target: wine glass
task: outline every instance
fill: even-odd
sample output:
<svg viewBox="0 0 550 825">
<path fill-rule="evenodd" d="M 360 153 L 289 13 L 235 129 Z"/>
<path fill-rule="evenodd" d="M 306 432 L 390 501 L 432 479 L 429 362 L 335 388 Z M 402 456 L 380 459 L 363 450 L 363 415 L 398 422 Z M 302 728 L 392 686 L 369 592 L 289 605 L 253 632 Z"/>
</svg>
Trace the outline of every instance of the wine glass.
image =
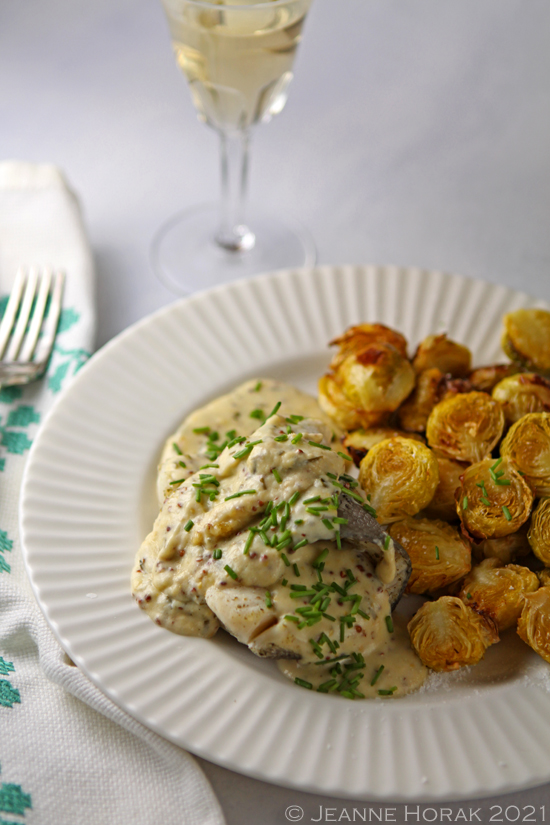
<svg viewBox="0 0 550 825">
<path fill-rule="evenodd" d="M 306 231 L 255 208 L 248 225 L 245 213 L 251 129 L 255 124 L 268 121 L 283 109 L 287 99 L 294 57 L 301 38 L 304 21 L 312 0 L 269 0 L 259 3 L 247 0 L 162 0 L 169 25 L 176 61 L 186 76 L 199 119 L 219 133 L 221 153 L 221 204 L 194 207 L 172 217 L 158 231 L 152 243 L 151 255 L 153 267 L 162 281 L 173 291 L 190 292 L 264 271 L 314 264 L 316 248 Z"/>
</svg>

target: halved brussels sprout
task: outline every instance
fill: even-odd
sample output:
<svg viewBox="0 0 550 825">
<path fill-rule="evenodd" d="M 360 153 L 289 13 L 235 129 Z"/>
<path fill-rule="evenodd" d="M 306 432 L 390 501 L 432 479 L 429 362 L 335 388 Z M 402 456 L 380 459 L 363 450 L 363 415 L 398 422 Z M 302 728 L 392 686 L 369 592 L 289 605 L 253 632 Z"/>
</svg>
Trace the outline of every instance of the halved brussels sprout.
<svg viewBox="0 0 550 825">
<path fill-rule="evenodd" d="M 542 586 L 534 593 L 526 594 L 522 611 L 517 628 L 518 635 L 536 652 L 548 662 L 550 662 L 550 586 Z"/>
<path fill-rule="evenodd" d="M 532 515 L 530 527 L 527 536 L 529 544 L 532 549 L 534 554 L 546 565 L 550 565 L 550 498 L 545 498 L 539 502 Z"/>
<path fill-rule="evenodd" d="M 546 568 L 541 570 L 536 573 L 538 579 L 541 587 L 545 587 L 550 585 L 550 569 Z"/>
<path fill-rule="evenodd" d="M 512 463 L 502 458 L 495 461 L 489 458 L 467 467 L 461 478 L 461 486 L 455 493 L 457 512 L 464 526 L 470 535 L 478 539 L 497 538 L 516 532 L 529 518 L 534 497 L 530 486 L 518 472 Z"/>
<path fill-rule="evenodd" d="M 427 336 L 420 344 L 417 349 L 412 362 L 416 371 L 420 372 L 428 369 L 437 368 L 444 374 L 450 374 L 457 377 L 466 377 L 471 370 L 471 354 L 468 348 L 448 338 L 445 334 Z"/>
<path fill-rule="evenodd" d="M 331 369 L 336 370 L 344 358 L 372 345 L 389 344 L 395 348 L 403 357 L 407 358 L 407 342 L 404 336 L 399 332 L 379 323 L 365 323 L 350 327 L 340 336 L 330 342 L 331 346 L 335 345 L 339 347 L 339 352 L 332 358 Z"/>
<path fill-rule="evenodd" d="M 465 579 L 458 595 L 466 605 L 481 613 L 488 615 L 495 621 L 500 632 L 516 624 L 522 611 L 525 594 L 536 591 L 539 587 L 539 582 L 535 573 L 525 567 L 511 564 L 503 566 L 499 559 L 486 559 L 472 569 Z"/>
<path fill-rule="evenodd" d="M 491 452 L 500 439 L 505 423 L 504 414 L 499 403 L 483 392 L 469 392 L 447 396 L 434 407 L 428 419 L 426 433 L 429 446 L 446 457 L 467 462 L 475 462 L 480 461 Z"/>
<path fill-rule="evenodd" d="M 370 425 L 376 425 L 389 413 L 394 411 L 411 392 L 415 383 L 415 373 L 409 361 L 390 344 L 381 344 L 365 348 L 344 358 L 337 370 L 335 377 L 348 401 L 354 408 L 361 410 L 364 417 L 370 419 Z"/>
<path fill-rule="evenodd" d="M 367 429 L 359 429 L 351 431 L 342 439 L 342 443 L 352 457 L 357 467 L 362 459 L 373 446 L 388 438 L 399 437 L 411 438 L 424 443 L 424 438 L 420 434 L 407 432 L 389 427 L 375 427 Z"/>
<path fill-rule="evenodd" d="M 492 397 L 500 403 L 503 409 L 507 424 L 511 425 L 528 413 L 539 412 L 550 412 L 550 381 L 535 373 L 521 373 L 504 379 L 495 386 L 492 392 Z"/>
<path fill-rule="evenodd" d="M 336 425 L 344 430 L 354 429 L 359 428 L 365 425 L 360 409 L 359 411 L 348 401 L 341 388 L 332 375 L 324 375 L 319 379 L 318 386 L 318 401 L 319 405 L 323 411 Z"/>
<path fill-rule="evenodd" d="M 512 425 L 500 447 L 500 453 L 509 459 L 525 477 L 533 488 L 537 497 L 544 496 L 550 496 L 550 413 L 529 413 Z"/>
<path fill-rule="evenodd" d="M 468 377 L 473 390 L 488 392 L 490 393 L 497 384 L 504 379 L 521 371 L 521 366 L 513 364 L 502 364 L 485 366 L 474 369 Z"/>
<path fill-rule="evenodd" d="M 439 482 L 432 499 L 425 509 L 422 514 L 429 518 L 437 518 L 446 521 L 456 521 L 458 517 L 456 509 L 455 491 L 460 487 L 460 479 L 467 465 L 441 456 L 436 456 L 439 469 Z"/>
<path fill-rule="evenodd" d="M 509 564 L 513 562 L 517 559 L 529 555 L 531 549 L 527 537 L 527 523 L 516 532 L 499 538 L 486 539 L 478 544 L 473 546 L 473 552 L 476 559 L 480 561 L 484 558 L 493 558 L 497 559 L 504 564 Z"/>
<path fill-rule="evenodd" d="M 407 517 L 393 523 L 389 529 L 390 536 L 402 545 L 409 555 L 412 565 L 412 572 L 407 585 L 406 592 L 421 594 L 433 593 L 462 578 L 471 569 L 471 551 L 469 542 L 455 528 L 442 521 Z"/>
<path fill-rule="evenodd" d="M 519 363 L 534 371 L 545 373 L 550 373 L 550 312 L 542 309 L 519 309 L 505 315 L 503 319 L 504 328 L 502 339 L 502 347 L 511 360 Z"/>
<path fill-rule="evenodd" d="M 420 442 L 409 438 L 396 437 L 381 442 L 373 447 L 361 461 L 359 473 L 359 483 L 365 492 L 377 514 L 377 520 L 382 524 L 395 521 L 406 515 L 414 515 L 429 503 L 433 496 L 439 480 L 439 473 L 437 459 L 430 449 Z"/>
<path fill-rule="evenodd" d="M 412 645 L 419 657 L 426 666 L 436 671 L 450 671 L 479 662 L 489 646 L 499 641 L 496 625 L 490 617 L 481 615 L 465 605 L 461 599 L 451 596 L 442 596 L 436 601 L 424 603 L 407 625 Z"/>
<path fill-rule="evenodd" d="M 441 395 L 441 382 L 444 376 L 438 368 L 433 368 L 422 371 L 418 374 L 415 388 L 409 397 L 399 407 L 397 414 L 401 427 L 405 430 L 416 432 L 422 432 L 426 429 L 426 425 L 429 415 L 435 404 L 439 402 Z"/>
</svg>

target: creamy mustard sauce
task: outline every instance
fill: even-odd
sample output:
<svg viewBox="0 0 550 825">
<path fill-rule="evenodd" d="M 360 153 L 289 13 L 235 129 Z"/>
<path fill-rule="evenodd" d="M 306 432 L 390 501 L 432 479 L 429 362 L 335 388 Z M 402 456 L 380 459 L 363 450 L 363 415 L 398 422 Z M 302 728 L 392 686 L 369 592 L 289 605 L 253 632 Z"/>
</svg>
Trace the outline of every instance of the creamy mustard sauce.
<svg viewBox="0 0 550 825">
<path fill-rule="evenodd" d="M 153 529 L 138 552 L 132 575 L 132 591 L 139 605 L 159 625 L 178 634 L 211 637 L 221 625 L 256 654 L 281 659 L 280 670 L 299 684 L 356 698 L 378 694 L 379 689 L 401 694 L 419 687 L 427 672 L 411 649 L 405 629 L 393 628 L 388 595 L 384 586 L 395 576 L 395 553 L 391 542 L 375 569 L 368 555 L 339 537 L 338 498 L 342 487 L 338 480 L 347 468 L 331 423 L 326 420 L 314 399 L 280 382 L 265 380 L 249 382 L 192 414 L 166 443 L 160 465 L 158 489 L 163 503 Z M 384 664 L 372 688 L 372 672 Z"/>
</svg>

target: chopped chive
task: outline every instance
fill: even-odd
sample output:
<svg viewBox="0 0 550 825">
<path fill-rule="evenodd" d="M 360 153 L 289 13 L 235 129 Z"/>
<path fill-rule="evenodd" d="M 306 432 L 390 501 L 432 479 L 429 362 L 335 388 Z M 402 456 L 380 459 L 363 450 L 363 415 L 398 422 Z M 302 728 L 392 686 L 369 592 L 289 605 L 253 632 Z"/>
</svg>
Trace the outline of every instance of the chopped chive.
<svg viewBox="0 0 550 825">
<path fill-rule="evenodd" d="M 179 479 L 169 482 L 170 485 L 180 484 L 186 480 L 182 478 L 183 479 Z"/>
<path fill-rule="evenodd" d="M 278 470 L 276 469 L 278 468 L 272 468 L 271 472 L 278 483 L 282 483 L 282 479 Z"/>
<path fill-rule="evenodd" d="M 317 688 L 317 692 L 326 693 L 330 692 L 331 689 L 337 685 L 337 679 L 332 679 L 323 683 Z"/>
<path fill-rule="evenodd" d="M 308 544 L 308 540 L 304 538 L 293 547 L 294 551 L 295 551 Z"/>
<path fill-rule="evenodd" d="M 304 520 L 302 519 L 296 519 L 295 522 L 296 525 L 302 525 L 304 522 Z"/>
<path fill-rule="evenodd" d="M 366 512 L 369 513 L 374 519 L 377 516 L 376 511 L 370 504 L 366 502 L 362 502 L 362 505 Z M 348 493 L 349 495 L 349 490 Z"/>
<path fill-rule="evenodd" d="M 471 593 L 467 593 L 467 597 L 468 599 L 472 599 L 472 597 Z"/>
<path fill-rule="evenodd" d="M 298 500 L 300 496 L 300 492 L 296 491 L 290 498 L 288 502 L 289 506 L 293 506 Z"/>
<path fill-rule="evenodd" d="M 357 610 L 359 611 L 357 611 L 360 616 L 366 620 L 370 620 L 370 616 L 360 609 Z"/>
<path fill-rule="evenodd" d="M 198 427 L 200 428 L 195 428 L 193 429 L 193 433 L 198 434 L 204 434 L 206 435 L 210 434 L 210 427 Z"/>
<path fill-rule="evenodd" d="M 250 548 L 254 538 L 255 532 L 255 530 L 250 530 L 244 547 L 243 552 L 244 555 L 248 555 Z"/>
<path fill-rule="evenodd" d="M 300 432 L 299 432 L 291 439 L 291 443 L 294 444 L 296 444 L 300 442 L 303 436 L 304 435 Z"/>
<path fill-rule="evenodd" d="M 250 414 L 250 418 L 258 419 L 259 420 L 263 420 L 264 418 L 264 412 L 260 409 L 254 409 Z"/>
<path fill-rule="evenodd" d="M 258 381 L 253 391 L 255 392 L 259 392 L 261 390 L 262 386 L 262 381 Z"/>
<path fill-rule="evenodd" d="M 324 548 L 320 554 L 316 558 L 312 563 L 313 568 L 318 568 L 321 563 L 323 563 L 327 556 L 329 552 L 329 548 Z"/>
<path fill-rule="evenodd" d="M 381 665 L 377 671 L 376 672 L 370 684 L 373 686 L 375 685 L 384 669 L 384 665 Z"/>
<path fill-rule="evenodd" d="M 257 490 L 244 490 L 231 495 L 227 497 L 225 497 L 225 501 L 240 497 L 245 495 L 256 494 L 257 494 Z"/>
<path fill-rule="evenodd" d="M 327 518 L 323 518 L 322 521 L 323 525 L 329 530 L 333 530 L 334 528 L 332 522 Z"/>
<path fill-rule="evenodd" d="M 466 496 L 464 496 L 462 504 L 463 510 L 466 510 L 468 507 L 468 497 Z"/>
<path fill-rule="evenodd" d="M 271 594 L 269 590 L 266 590 L 265 597 L 266 605 L 269 609 L 273 606 L 272 601 Z"/>
<path fill-rule="evenodd" d="M 500 458 L 496 460 L 494 464 L 492 465 L 490 469 L 494 471 L 496 470 L 496 469 L 501 463 L 503 461 L 503 457 L 500 457 Z"/>
<path fill-rule="evenodd" d="M 313 689 L 313 685 L 309 682 L 305 680 L 296 677 L 294 682 L 298 685 L 308 689 Z"/>
<path fill-rule="evenodd" d="M 254 442 L 251 442 L 245 447 L 241 450 L 233 454 L 233 458 L 239 459 L 248 455 L 252 451 L 253 447 L 262 442 L 261 439 Z"/>
<path fill-rule="evenodd" d="M 286 420 L 292 424 L 297 424 L 303 420 L 304 420 L 304 416 L 294 414 L 289 416 Z"/>
<path fill-rule="evenodd" d="M 282 581 L 282 585 L 287 587 L 288 583 L 287 579 L 283 579 Z"/>
<path fill-rule="evenodd" d="M 291 566 L 293 566 L 293 570 L 296 577 L 300 577 L 300 574 L 298 565 L 295 563 Z"/>
<path fill-rule="evenodd" d="M 236 580 L 238 577 L 237 573 L 228 565 L 225 565 L 224 569 L 232 579 Z"/>
<path fill-rule="evenodd" d="M 326 450 L 331 450 L 331 448 L 319 442 L 312 441 L 308 441 L 309 445 L 320 448 Z"/>
<path fill-rule="evenodd" d="M 507 521 L 511 521 L 512 517 L 510 512 L 507 506 L 503 505 L 502 507 L 502 511 Z"/>
<path fill-rule="evenodd" d="M 511 485 L 511 481 L 506 479 L 500 478 L 495 478 L 495 484 L 496 484 L 500 486 L 509 486 Z"/>
<path fill-rule="evenodd" d="M 344 460 L 344 461 L 351 462 L 352 460 L 350 456 L 345 454 L 341 452 L 339 452 L 336 454 Z"/>
<path fill-rule="evenodd" d="M 437 545 L 435 548 L 435 556 L 436 560 L 438 560 L 440 559 L 439 548 Z"/>
<path fill-rule="evenodd" d="M 215 560 L 219 560 L 222 556 L 222 550 L 218 548 L 213 551 L 213 557 Z"/>
<path fill-rule="evenodd" d="M 183 454 L 179 446 L 176 442 L 173 442 L 172 446 L 174 450 L 178 455 L 182 455 Z"/>
<path fill-rule="evenodd" d="M 340 517 L 334 517 L 333 519 L 333 523 L 336 524 L 343 525 L 347 525 L 348 523 L 348 519 Z"/>
<path fill-rule="evenodd" d="M 309 498 L 303 501 L 304 505 L 314 503 L 320 501 L 320 496 L 317 496 Z"/>
<path fill-rule="evenodd" d="M 284 434 L 279 436 L 274 437 L 274 441 L 277 442 L 286 442 L 288 439 L 288 435 Z"/>
<path fill-rule="evenodd" d="M 389 615 L 385 617 L 385 619 L 386 625 L 389 632 L 392 633 L 394 632 L 394 628 L 393 621 L 391 615 Z"/>
<path fill-rule="evenodd" d="M 488 506 L 490 506 L 491 502 L 490 501 L 486 496 L 482 496 L 480 499 L 480 502 L 485 505 Z"/>
<path fill-rule="evenodd" d="M 273 409 L 266 418 L 266 420 L 268 419 L 277 413 L 281 406 L 282 401 L 281 403 L 280 401 L 275 404 L 275 405 Z"/>
<path fill-rule="evenodd" d="M 391 538 L 389 534 L 388 533 L 385 537 L 384 542 L 384 550 L 386 551 L 388 550 Z"/>
<path fill-rule="evenodd" d="M 204 465 L 199 468 L 201 470 L 209 468 L 214 468 L 219 469 L 219 465 L 215 463 L 210 463 L 205 465 Z M 183 466 L 186 466 L 181 462 L 179 463 Z"/>
<path fill-rule="evenodd" d="M 300 621 L 300 619 L 296 616 L 289 614 L 288 614 L 283 617 L 285 620 L 289 620 L 295 622 L 295 623 L 299 623 Z"/>
<path fill-rule="evenodd" d="M 283 552 L 281 555 L 281 559 L 282 559 L 284 564 L 288 567 L 290 566 L 290 562 L 287 557 Z"/>
<path fill-rule="evenodd" d="M 240 444 L 247 440 L 244 436 L 236 436 L 231 439 L 226 446 L 230 448 L 236 445 L 236 444 Z"/>
<path fill-rule="evenodd" d="M 397 690 L 397 686 L 395 686 L 389 689 L 380 689 L 378 690 L 378 694 L 382 696 L 385 695 L 393 695 L 393 693 Z"/>
<path fill-rule="evenodd" d="M 194 524 L 193 520 L 189 519 L 185 525 L 184 526 L 184 530 L 187 532 L 189 532 L 192 528 Z"/>
<path fill-rule="evenodd" d="M 340 642 L 344 642 L 345 636 L 345 626 L 344 622 L 341 621 L 340 626 Z"/>
</svg>

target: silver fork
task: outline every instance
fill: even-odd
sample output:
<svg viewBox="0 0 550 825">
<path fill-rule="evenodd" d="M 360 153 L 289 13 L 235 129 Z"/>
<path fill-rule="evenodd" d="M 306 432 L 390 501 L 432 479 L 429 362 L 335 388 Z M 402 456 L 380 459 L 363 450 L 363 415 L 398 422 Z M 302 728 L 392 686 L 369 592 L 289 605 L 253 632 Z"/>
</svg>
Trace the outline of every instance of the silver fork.
<svg viewBox="0 0 550 825">
<path fill-rule="evenodd" d="M 55 339 L 61 308 L 64 283 L 64 273 L 45 268 L 42 272 L 32 266 L 28 271 L 22 268 L 18 270 L 0 326 L 0 386 L 8 386 L 18 384 L 26 384 L 38 379 L 46 369 Z M 50 293 L 51 297 L 48 314 L 45 318 L 45 312 Z"/>
</svg>

